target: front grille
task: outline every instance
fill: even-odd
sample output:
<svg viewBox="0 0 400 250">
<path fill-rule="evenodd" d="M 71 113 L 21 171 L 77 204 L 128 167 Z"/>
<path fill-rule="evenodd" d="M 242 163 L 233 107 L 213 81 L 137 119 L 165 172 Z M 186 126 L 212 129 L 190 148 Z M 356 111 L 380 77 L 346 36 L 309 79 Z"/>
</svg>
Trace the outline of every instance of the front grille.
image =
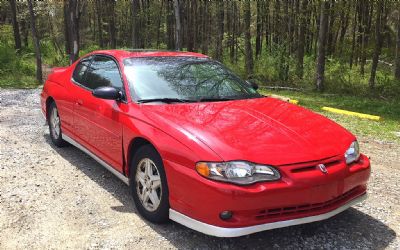
<svg viewBox="0 0 400 250">
<path fill-rule="evenodd" d="M 317 166 L 320 163 L 311 166 L 309 165 L 291 169 L 291 172 L 294 173 L 298 173 L 310 171 L 320 171 L 317 167 Z M 330 167 L 335 165 L 339 163 L 341 161 L 337 160 L 334 160 L 336 161 L 325 162 L 324 165 L 327 169 Z"/>
<path fill-rule="evenodd" d="M 345 193 L 335 198 L 328 201 L 322 203 L 306 204 L 299 205 L 295 206 L 276 208 L 262 210 L 256 215 L 256 219 L 266 219 L 268 218 L 272 219 L 278 217 L 289 215 L 295 215 L 304 213 L 315 212 L 331 208 L 333 209 L 339 206 L 352 198 L 356 194 L 360 187 L 356 187 Z"/>
</svg>

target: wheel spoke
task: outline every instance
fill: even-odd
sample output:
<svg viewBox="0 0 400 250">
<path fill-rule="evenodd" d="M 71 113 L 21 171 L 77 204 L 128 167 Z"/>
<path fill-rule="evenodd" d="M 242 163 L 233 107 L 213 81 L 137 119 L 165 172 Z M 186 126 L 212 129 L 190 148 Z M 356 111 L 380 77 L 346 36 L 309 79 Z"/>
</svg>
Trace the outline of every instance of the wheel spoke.
<svg viewBox="0 0 400 250">
<path fill-rule="evenodd" d="M 146 204 L 147 204 L 149 199 L 150 191 L 146 189 L 146 190 L 143 191 L 143 203 Z"/>
<path fill-rule="evenodd" d="M 145 174 L 142 172 L 138 172 L 136 176 L 136 180 L 139 181 L 143 188 L 144 186 L 145 188 Z"/>
<path fill-rule="evenodd" d="M 152 174 L 152 164 L 148 158 L 145 163 L 146 172 L 145 170 L 145 173 L 148 174 L 146 175 L 150 177 Z"/>
<path fill-rule="evenodd" d="M 156 191 L 154 190 L 152 190 L 149 194 L 149 198 L 152 204 L 153 204 L 153 208 L 157 208 L 159 206 L 160 200 L 158 196 Z"/>
<path fill-rule="evenodd" d="M 152 183 L 152 187 L 153 189 L 157 189 L 157 188 L 161 187 L 161 180 L 159 179 L 157 180 L 153 180 Z"/>
</svg>

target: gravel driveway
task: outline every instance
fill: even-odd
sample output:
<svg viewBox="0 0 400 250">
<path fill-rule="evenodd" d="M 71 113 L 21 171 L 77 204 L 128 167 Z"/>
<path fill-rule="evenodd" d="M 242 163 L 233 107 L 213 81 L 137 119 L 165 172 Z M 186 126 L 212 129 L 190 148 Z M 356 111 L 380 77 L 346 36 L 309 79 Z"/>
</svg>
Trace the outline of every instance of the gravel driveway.
<svg viewBox="0 0 400 250">
<path fill-rule="evenodd" d="M 39 90 L 0 90 L 0 249 L 87 248 L 136 248 L 143 249 L 166 248 L 195 248 L 199 249 L 218 248 L 226 249 L 269 248 L 282 248 L 297 249 L 301 248 L 368 249 L 400 249 L 400 145 L 361 137 L 361 147 L 372 159 L 373 168 L 369 188 L 369 199 L 359 206 L 350 209 L 326 221 L 263 232 L 248 236 L 230 239 L 222 239 L 203 235 L 172 222 L 164 225 L 155 225 L 143 220 L 137 213 L 127 187 L 119 180 L 89 157 L 72 146 L 61 149 L 51 146 L 49 135 L 39 108 Z"/>
</svg>

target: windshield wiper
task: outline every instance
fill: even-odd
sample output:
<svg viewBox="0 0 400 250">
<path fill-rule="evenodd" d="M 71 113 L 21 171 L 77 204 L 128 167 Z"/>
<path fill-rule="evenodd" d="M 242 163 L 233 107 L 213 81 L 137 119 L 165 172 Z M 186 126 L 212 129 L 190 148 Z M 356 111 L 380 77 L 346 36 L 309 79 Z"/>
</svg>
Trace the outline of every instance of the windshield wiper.
<svg viewBox="0 0 400 250">
<path fill-rule="evenodd" d="M 178 102 L 184 103 L 189 102 L 194 102 L 194 100 L 185 99 L 173 98 L 153 98 L 149 99 L 141 99 L 137 100 L 138 103 L 142 103 L 157 102 L 171 103 Z"/>
<path fill-rule="evenodd" d="M 198 101 L 201 102 L 209 102 L 224 101 L 235 100 L 235 98 L 231 98 L 219 97 L 213 98 L 205 97 L 203 98 L 199 98 Z"/>
</svg>

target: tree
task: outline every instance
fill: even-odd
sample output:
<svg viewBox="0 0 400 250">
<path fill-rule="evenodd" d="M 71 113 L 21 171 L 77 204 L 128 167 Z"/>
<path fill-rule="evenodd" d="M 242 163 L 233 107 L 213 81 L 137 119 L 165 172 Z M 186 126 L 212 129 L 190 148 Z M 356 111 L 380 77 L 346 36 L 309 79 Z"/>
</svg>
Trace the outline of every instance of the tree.
<svg viewBox="0 0 400 250">
<path fill-rule="evenodd" d="M 372 62 L 371 68 L 371 72 L 369 82 L 369 87 L 373 90 L 375 86 L 375 82 L 376 72 L 383 43 L 383 34 L 382 29 L 386 19 L 385 11 L 384 0 L 379 0 L 377 3 L 377 12 L 376 16 L 375 33 L 375 45 Z"/>
<path fill-rule="evenodd" d="M 246 71 L 247 77 L 251 77 L 253 73 L 254 64 L 253 63 L 253 56 L 251 43 L 250 22 L 251 16 L 250 5 L 250 1 L 245 1 L 244 4 L 244 19 L 245 39 L 245 57 Z"/>
<path fill-rule="evenodd" d="M 181 50 L 181 28 L 180 11 L 180 7 L 179 0 L 174 0 L 174 6 L 175 24 L 175 49 L 177 50 Z"/>
<path fill-rule="evenodd" d="M 100 1 L 102 0 L 95 0 L 95 5 L 97 17 L 98 29 L 98 39 L 99 39 L 98 43 L 100 47 L 104 47 L 103 30 L 103 26 L 102 15 L 103 17 L 102 8 L 102 4 Z M 133 2 L 135 2 L 134 0 Z"/>
<path fill-rule="evenodd" d="M 70 0 L 63 0 L 63 5 L 64 23 L 64 35 L 65 53 L 68 55 L 70 55 L 71 51 L 70 44 L 71 46 L 69 31 L 69 27 L 68 22 L 69 24 L 68 18 L 69 20 L 68 1 Z"/>
<path fill-rule="evenodd" d="M 395 67 L 395 78 L 398 80 L 400 80 L 400 10 L 398 10 L 397 13 L 397 18 L 396 22 L 397 30 L 396 47 Z"/>
<path fill-rule="evenodd" d="M 305 38 L 306 18 L 306 14 L 308 2 L 308 0 L 302 0 L 300 17 L 300 23 L 298 40 L 297 55 L 297 62 L 296 73 L 299 78 L 303 78 L 303 64 L 304 56 Z"/>
<path fill-rule="evenodd" d="M 15 0 L 9 0 L 11 11 L 13 13 L 11 13 L 13 29 L 15 45 L 15 48 L 17 51 L 21 49 L 21 40 L 20 35 L 19 26 L 17 18 L 16 4 Z"/>
<path fill-rule="evenodd" d="M 116 2 L 113 0 L 109 1 L 108 1 L 110 13 L 109 11 L 109 35 L 110 45 L 112 49 L 115 49 L 116 47 L 116 35 L 115 16 L 115 6 Z"/>
<path fill-rule="evenodd" d="M 322 1 L 321 3 L 320 22 L 319 26 L 318 45 L 317 65 L 316 68 L 316 86 L 317 90 L 322 91 L 324 90 L 324 77 L 325 67 L 326 39 L 327 35 L 328 17 L 329 5 L 326 1 Z"/>
<path fill-rule="evenodd" d="M 222 59 L 223 49 L 222 45 L 224 34 L 224 1 L 218 1 L 217 14 L 217 32 L 215 50 L 215 59 L 221 61 Z"/>
<path fill-rule="evenodd" d="M 36 77 L 38 82 L 42 84 L 42 64 L 41 57 L 40 42 L 37 33 L 36 26 L 35 15 L 33 7 L 32 0 L 28 0 L 28 5 L 31 23 L 31 28 L 32 36 L 34 43 L 35 50 L 36 64 Z"/>
<path fill-rule="evenodd" d="M 257 8 L 256 27 L 256 56 L 257 58 L 260 56 L 262 47 L 262 43 L 263 19 L 263 15 L 262 6 L 263 2 L 259 1 L 257 1 Z"/>
<path fill-rule="evenodd" d="M 74 63 L 79 57 L 79 28 L 78 24 L 79 20 L 79 9 L 78 0 L 69 0 L 68 9 L 68 22 L 69 34 L 70 40 L 69 38 L 70 46 L 69 44 L 70 49 L 69 60 L 70 64 Z"/>
</svg>

